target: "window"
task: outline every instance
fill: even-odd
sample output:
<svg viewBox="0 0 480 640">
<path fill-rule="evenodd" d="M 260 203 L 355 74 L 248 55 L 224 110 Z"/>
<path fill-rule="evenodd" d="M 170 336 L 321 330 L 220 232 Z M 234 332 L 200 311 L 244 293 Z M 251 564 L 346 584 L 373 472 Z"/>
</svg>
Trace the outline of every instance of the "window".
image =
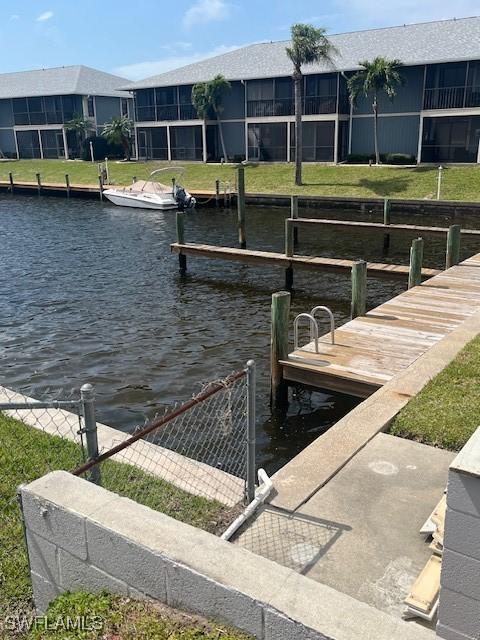
<svg viewBox="0 0 480 640">
<path fill-rule="evenodd" d="M 421 158 L 423 162 L 446 162 L 475 163 L 477 158 L 480 136 L 480 116 L 455 116 L 451 117 L 425 118 L 424 122 Z"/>
<path fill-rule="evenodd" d="M 177 160 L 202 160 L 203 155 L 202 130 L 200 126 L 174 126 L 170 128 L 171 150 L 172 159 Z"/>
<path fill-rule="evenodd" d="M 248 127 L 248 155 L 249 159 L 256 159 L 262 161 L 285 161 L 287 152 L 287 127 L 286 123 L 263 123 L 261 124 L 250 124 Z"/>
<path fill-rule="evenodd" d="M 135 93 L 135 99 L 137 115 L 137 121 L 150 121 L 155 120 L 155 94 L 154 89 L 143 89 L 145 90 L 140 90 Z"/>
<path fill-rule="evenodd" d="M 124 98 L 121 98 L 121 115 L 127 117 L 128 117 L 129 113 L 128 104 L 128 99 Z"/>
<path fill-rule="evenodd" d="M 87 99 L 87 111 L 88 117 L 93 118 L 95 117 L 95 110 L 94 97 L 92 96 L 88 96 Z"/>
</svg>

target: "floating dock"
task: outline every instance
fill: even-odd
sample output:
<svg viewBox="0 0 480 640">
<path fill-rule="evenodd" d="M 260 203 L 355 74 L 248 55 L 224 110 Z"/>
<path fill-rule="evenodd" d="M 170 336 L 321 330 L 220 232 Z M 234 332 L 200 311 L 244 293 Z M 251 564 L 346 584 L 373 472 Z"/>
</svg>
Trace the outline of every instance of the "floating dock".
<svg viewBox="0 0 480 640">
<path fill-rule="evenodd" d="M 315 388 L 336 391 L 363 398 L 368 397 L 398 373 L 405 369 L 480 308 L 480 254 L 477 254 L 399 295 L 362 316 L 346 323 L 335 331 L 335 343 L 331 345 L 331 333 L 319 337 L 318 352 L 316 354 L 314 341 L 290 353 L 286 359 L 280 361 L 285 380 Z"/>
<path fill-rule="evenodd" d="M 355 261 L 351 260 L 299 255 L 287 256 L 283 253 L 252 250 L 193 243 L 172 243 L 171 251 L 181 255 L 240 262 L 245 264 L 260 265 L 288 268 L 296 268 L 341 273 L 350 273 Z M 367 271 L 369 275 L 377 277 L 396 278 L 408 278 L 410 266 L 368 262 Z M 430 278 L 442 272 L 436 269 L 422 268 L 422 278 Z"/>
</svg>

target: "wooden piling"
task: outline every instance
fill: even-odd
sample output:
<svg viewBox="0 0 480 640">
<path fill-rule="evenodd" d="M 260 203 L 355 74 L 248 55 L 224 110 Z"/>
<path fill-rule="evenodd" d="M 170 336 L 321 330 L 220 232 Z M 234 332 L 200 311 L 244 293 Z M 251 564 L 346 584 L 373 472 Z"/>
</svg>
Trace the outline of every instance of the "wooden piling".
<svg viewBox="0 0 480 640">
<path fill-rule="evenodd" d="M 133 176 L 132 179 L 132 184 L 133 184 L 137 181 L 137 177 L 135 176 Z"/>
<path fill-rule="evenodd" d="M 294 254 L 294 221 L 290 218 L 285 218 L 285 253 L 286 257 L 292 257 Z M 285 269 L 285 287 L 288 292 L 293 288 L 293 269 L 292 264 L 288 264 L 290 265 Z"/>
<path fill-rule="evenodd" d="M 352 287 L 351 304 L 351 318 L 353 319 L 359 316 L 365 315 L 366 311 L 367 283 L 367 263 L 363 260 L 359 260 L 352 265 L 351 276 Z"/>
<path fill-rule="evenodd" d="M 41 195 L 42 188 L 41 179 L 40 173 L 36 173 L 37 187 L 38 195 Z"/>
<path fill-rule="evenodd" d="M 220 181 L 221 180 L 217 179 L 215 181 L 215 204 L 217 208 L 219 206 L 220 190 Z"/>
<path fill-rule="evenodd" d="M 10 189 L 10 193 L 13 193 L 14 191 L 14 183 L 13 176 L 12 172 L 9 172 L 9 177 Z"/>
<path fill-rule="evenodd" d="M 387 197 L 384 200 L 384 208 L 383 212 L 384 216 L 384 225 L 390 225 L 390 218 L 391 208 L 390 201 Z M 386 233 L 384 236 L 384 240 L 383 245 L 384 251 L 388 251 L 390 244 L 390 233 Z"/>
<path fill-rule="evenodd" d="M 185 244 L 184 212 L 178 211 L 176 212 L 176 218 L 177 243 L 181 244 Z M 179 253 L 179 270 L 181 275 L 185 275 L 187 268 L 187 258 L 185 254 Z"/>
<path fill-rule="evenodd" d="M 70 187 L 69 174 L 65 174 L 66 192 L 67 198 L 71 197 L 70 196 Z"/>
<path fill-rule="evenodd" d="M 422 271 L 423 253 L 424 242 L 422 238 L 417 238 L 412 241 L 410 253 L 410 265 L 408 285 L 408 289 L 421 284 Z"/>
<path fill-rule="evenodd" d="M 99 195 L 100 201 L 103 201 L 103 179 L 101 174 L 98 175 L 99 191 Z"/>
<path fill-rule="evenodd" d="M 291 219 L 298 219 L 298 195 L 291 195 Z M 293 232 L 293 239 L 294 247 L 298 246 L 298 228 L 295 224 Z"/>
<path fill-rule="evenodd" d="M 288 357 L 289 346 L 288 343 L 288 336 L 290 309 L 290 303 L 291 295 L 286 290 L 272 294 L 271 313 L 271 350 L 270 354 L 271 366 L 271 387 L 270 402 L 272 409 L 284 409 L 288 404 L 288 386 L 283 377 L 283 368 L 280 362 Z"/>
<path fill-rule="evenodd" d="M 451 225 L 448 230 L 447 236 L 446 259 L 446 269 L 447 269 L 459 263 L 460 259 L 460 251 L 461 229 L 461 225 Z"/>
<path fill-rule="evenodd" d="M 238 236 L 240 248 L 245 249 L 247 245 L 246 244 L 245 214 L 245 180 L 244 165 L 237 165 L 237 201 L 238 223 Z"/>
</svg>

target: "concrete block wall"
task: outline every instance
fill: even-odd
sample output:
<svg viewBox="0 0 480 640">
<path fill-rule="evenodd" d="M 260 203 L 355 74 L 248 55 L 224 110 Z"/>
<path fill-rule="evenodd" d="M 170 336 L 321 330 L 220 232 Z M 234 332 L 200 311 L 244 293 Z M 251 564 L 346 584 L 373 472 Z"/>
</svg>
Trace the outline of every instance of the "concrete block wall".
<svg viewBox="0 0 480 640">
<path fill-rule="evenodd" d="M 434 633 L 415 624 L 399 620 L 246 550 L 117 495 L 64 472 L 51 473 L 21 489 L 21 495 L 35 600 L 39 612 L 43 612 L 54 597 L 65 590 L 108 590 L 134 597 L 145 596 L 228 623 L 262 640 L 382 640 L 433 640 Z"/>
<path fill-rule="evenodd" d="M 480 427 L 454 460 L 449 470 L 447 493 L 447 510 L 445 528 L 437 634 L 446 640 L 478 640 L 480 636 Z"/>
</svg>

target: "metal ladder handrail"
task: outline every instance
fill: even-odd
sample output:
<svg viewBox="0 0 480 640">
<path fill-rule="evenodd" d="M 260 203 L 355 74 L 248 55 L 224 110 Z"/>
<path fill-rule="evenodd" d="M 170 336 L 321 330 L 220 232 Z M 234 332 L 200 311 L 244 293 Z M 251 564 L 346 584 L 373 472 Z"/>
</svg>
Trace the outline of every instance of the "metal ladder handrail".
<svg viewBox="0 0 480 640">
<path fill-rule="evenodd" d="M 311 337 L 315 342 L 315 352 L 318 353 L 319 352 L 318 345 L 318 335 L 319 337 L 318 325 L 313 315 L 306 313 L 302 313 L 297 315 L 294 321 L 294 351 L 298 350 L 298 327 L 300 320 L 304 318 L 309 320 L 310 326 L 310 333 Z"/>
<path fill-rule="evenodd" d="M 317 311 L 321 310 L 326 312 L 330 319 L 331 344 L 335 344 L 335 319 L 333 313 L 329 307 L 321 305 L 320 306 L 316 306 L 310 311 L 310 315 L 314 318 Z M 313 335 L 311 331 L 311 340 L 314 340 Z"/>
</svg>

